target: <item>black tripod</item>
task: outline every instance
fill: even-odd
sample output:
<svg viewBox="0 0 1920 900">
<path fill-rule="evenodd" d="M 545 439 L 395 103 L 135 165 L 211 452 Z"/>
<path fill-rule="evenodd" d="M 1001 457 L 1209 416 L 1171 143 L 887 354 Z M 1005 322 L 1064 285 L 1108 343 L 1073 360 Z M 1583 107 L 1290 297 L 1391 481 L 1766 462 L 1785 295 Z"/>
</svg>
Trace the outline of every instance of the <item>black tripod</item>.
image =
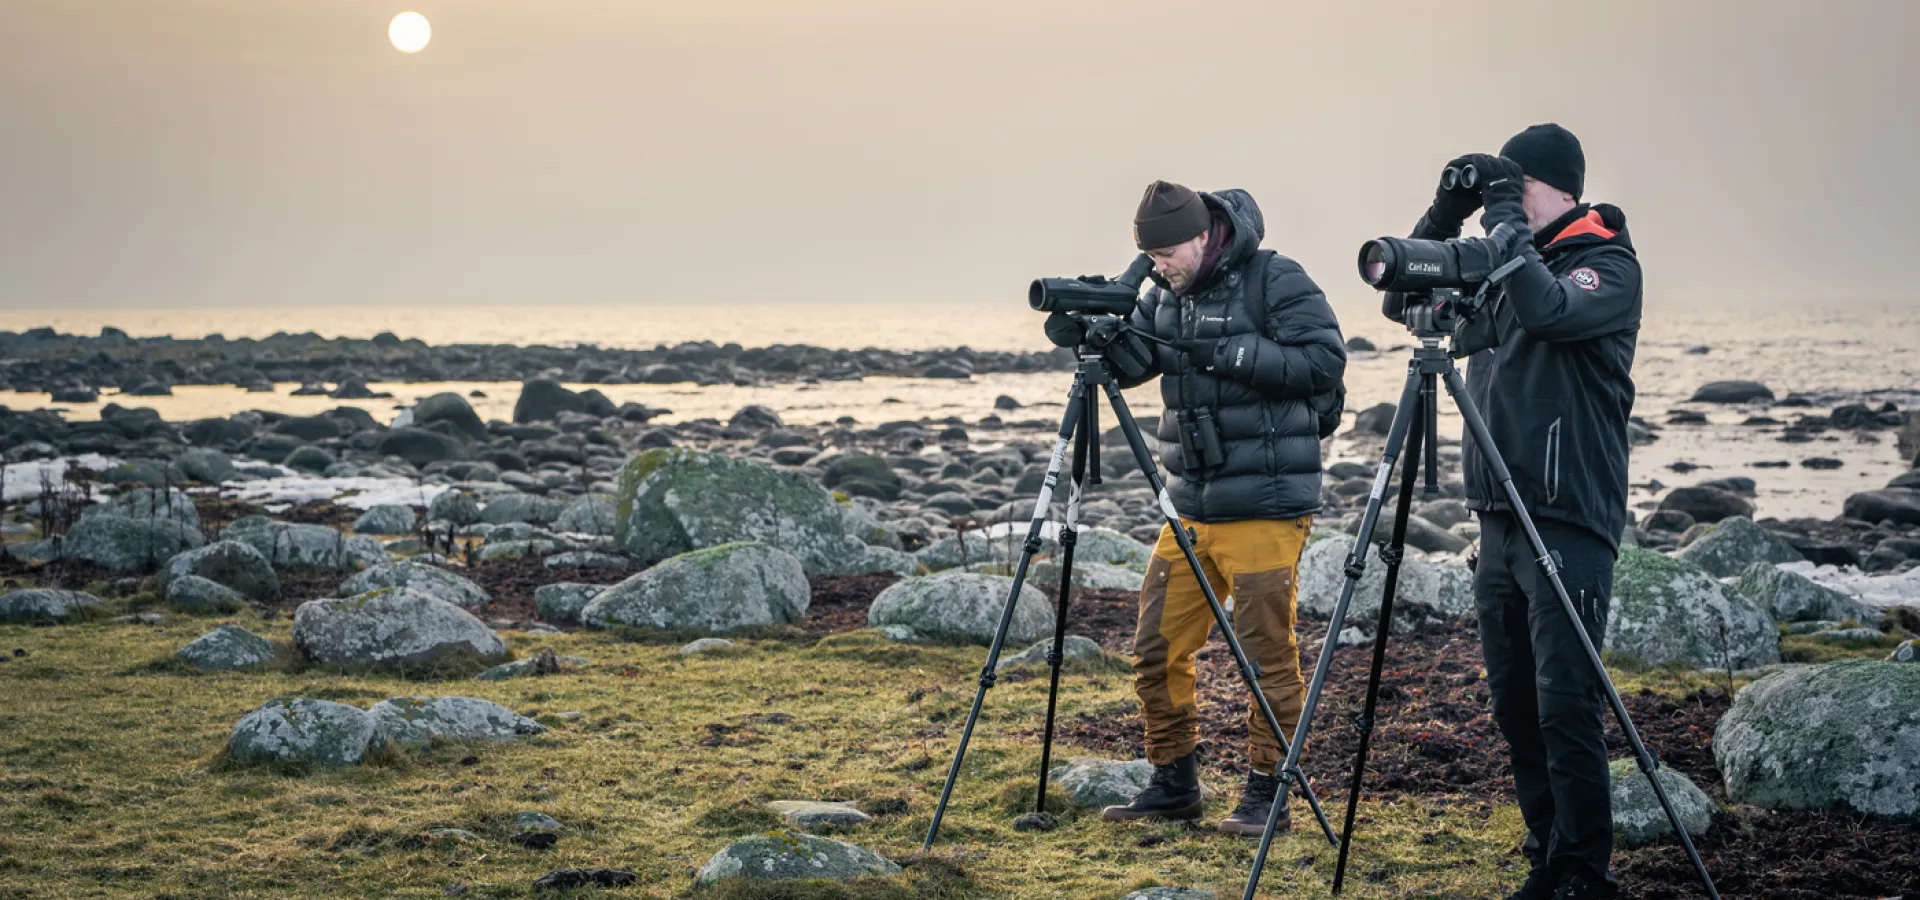
<svg viewBox="0 0 1920 900">
<path fill-rule="evenodd" d="M 1523 526 L 1538 563 L 1545 572 L 1594 669 L 1598 673 L 1614 715 L 1710 898 L 1720 900 L 1711 878 L 1656 773 L 1658 764 L 1641 740 L 1559 575 L 1559 559 L 1545 546 L 1478 409 L 1474 405 L 1448 352 L 1440 346 L 1440 336 L 1449 330 L 1435 325 L 1432 308 L 1408 307 L 1408 321 L 1421 343 L 1414 351 L 1408 375 L 1353 549 L 1344 569 L 1346 579 L 1305 698 L 1302 715 L 1284 766 L 1292 769 L 1306 740 L 1354 589 L 1365 571 L 1366 558 L 1393 469 L 1404 444 L 1409 462 L 1402 476 L 1391 536 L 1378 554 L 1387 565 L 1363 710 L 1357 720 L 1359 736 L 1333 886 L 1336 895 L 1342 888 L 1372 731 L 1412 498 L 1424 446 L 1429 494 L 1435 492 L 1437 399 L 1434 382 L 1441 378 L 1514 513 Z M 1277 816 L 1269 818 L 1242 900 L 1254 898 L 1274 834 Z"/>
<path fill-rule="evenodd" d="M 996 681 L 996 666 L 1033 556 L 1041 549 L 1043 524 L 1071 442 L 1073 450 L 1072 481 L 1060 541 L 1062 549 L 1060 584 L 1052 643 L 1047 659 L 1051 672 L 1035 811 L 1015 822 L 1017 828 L 1051 829 L 1053 819 L 1046 811 L 1046 795 L 1080 503 L 1084 485 L 1100 483 L 1098 401 L 1094 388 L 1103 388 L 1141 472 L 1145 475 L 1199 585 L 1253 699 L 1284 752 L 1288 749 L 1283 730 L 1258 684 L 1259 670 L 1247 657 L 1234 632 L 1233 625 L 1205 577 L 1188 531 L 1181 523 L 1137 425 L 1112 376 L 1103 350 L 1119 330 L 1105 330 L 1101 345 L 1082 344 L 1079 363 L 1056 444 L 1014 575 L 1013 583 L 979 679 L 977 691 L 922 849 L 930 849 L 937 835 L 986 694 Z M 1329 822 L 1298 765 L 1297 754 L 1289 753 L 1287 765 L 1280 770 L 1297 784 L 1330 844 L 1336 842 Z M 1284 794 L 1275 802 L 1276 809 L 1286 806 Z"/>
</svg>

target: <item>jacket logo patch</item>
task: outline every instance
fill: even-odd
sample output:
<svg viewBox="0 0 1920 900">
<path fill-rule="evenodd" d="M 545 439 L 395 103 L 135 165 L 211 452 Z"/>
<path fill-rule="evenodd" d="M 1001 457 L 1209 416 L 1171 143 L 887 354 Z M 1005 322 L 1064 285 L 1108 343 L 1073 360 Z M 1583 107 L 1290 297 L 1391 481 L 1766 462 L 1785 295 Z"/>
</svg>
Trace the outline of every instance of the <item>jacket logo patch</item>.
<svg viewBox="0 0 1920 900">
<path fill-rule="evenodd" d="M 1583 267 L 1572 272 L 1569 277 L 1575 286 L 1590 292 L 1598 290 L 1601 284 L 1600 278 L 1595 270 Z"/>
</svg>

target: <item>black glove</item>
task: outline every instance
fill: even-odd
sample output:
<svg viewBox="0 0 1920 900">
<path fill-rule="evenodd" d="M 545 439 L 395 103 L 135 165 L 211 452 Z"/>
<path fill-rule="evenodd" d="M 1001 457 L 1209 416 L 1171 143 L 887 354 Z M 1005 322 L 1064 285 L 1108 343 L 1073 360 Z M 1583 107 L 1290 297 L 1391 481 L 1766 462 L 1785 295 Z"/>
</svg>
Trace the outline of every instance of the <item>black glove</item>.
<svg viewBox="0 0 1920 900">
<path fill-rule="evenodd" d="M 1078 317 L 1057 311 L 1050 314 L 1045 321 L 1044 328 L 1047 338 L 1057 346 L 1071 348 L 1083 343 L 1085 336 L 1085 323 Z"/>
<path fill-rule="evenodd" d="M 1457 185 L 1453 188 L 1437 187 L 1435 198 L 1427 213 L 1428 221 L 1440 229 L 1457 232 L 1461 226 L 1482 204 L 1481 192 L 1478 186 L 1470 188 Z M 1479 154 L 1468 154 L 1448 162 L 1446 168 L 1459 169 L 1471 164 Z M 1486 178 L 1483 170 L 1481 177 Z"/>
<path fill-rule="evenodd" d="M 1173 347 L 1184 356 L 1193 370 L 1245 383 L 1251 382 L 1259 344 L 1257 334 L 1244 334 L 1222 339 L 1185 339 L 1172 342 Z"/>
<path fill-rule="evenodd" d="M 1511 222 L 1524 234 L 1530 234 L 1522 201 L 1524 190 L 1524 174 L 1519 164 L 1502 157 L 1481 157 L 1485 161 L 1476 160 L 1476 165 L 1481 167 L 1484 201 L 1487 209 L 1481 220 L 1482 227 L 1490 234 L 1499 224 Z"/>
</svg>

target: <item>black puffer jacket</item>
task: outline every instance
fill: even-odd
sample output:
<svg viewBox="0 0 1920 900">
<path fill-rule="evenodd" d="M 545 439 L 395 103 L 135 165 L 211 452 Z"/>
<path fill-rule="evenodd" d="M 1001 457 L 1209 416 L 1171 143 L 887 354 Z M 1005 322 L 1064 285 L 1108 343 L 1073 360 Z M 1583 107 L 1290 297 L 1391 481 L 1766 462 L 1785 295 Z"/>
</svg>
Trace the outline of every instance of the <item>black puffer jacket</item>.
<svg viewBox="0 0 1920 900">
<path fill-rule="evenodd" d="M 1132 388 L 1161 374 L 1165 408 L 1156 436 L 1170 447 L 1162 456 L 1173 506 L 1181 516 L 1203 522 L 1292 518 L 1317 512 L 1321 504 L 1321 464 L 1318 417 L 1309 400 L 1340 388 L 1347 357 L 1337 321 L 1323 293 L 1295 261 L 1258 246 L 1264 236 L 1264 221 L 1256 202 L 1243 190 L 1201 195 L 1216 218 L 1230 224 L 1233 238 L 1188 294 L 1177 296 L 1162 283 L 1143 292 L 1132 320 L 1135 328 L 1163 339 L 1228 339 L 1239 362 L 1237 377 L 1195 370 L 1176 350 L 1155 344 L 1156 366 L 1141 378 L 1121 382 Z M 1224 464 L 1199 471 L 1188 470 L 1180 454 L 1175 409 L 1209 409 L 1218 425 Z M 1249 278 L 1266 278 L 1267 323 L 1257 328 L 1246 305 Z"/>
<path fill-rule="evenodd" d="M 1466 384 L 1532 516 L 1566 522 L 1593 531 L 1617 550 L 1627 518 L 1628 423 L 1636 393 L 1631 376 L 1642 312 L 1642 273 L 1621 211 L 1612 205 L 1578 206 L 1540 231 L 1522 253 L 1528 259 L 1494 299 L 1492 311 L 1498 346 L 1472 354 Z M 1462 465 L 1469 507 L 1483 511 L 1509 509 L 1506 499 L 1470 434 L 1463 443 Z M 1416 237 L 1452 237 L 1423 221 Z"/>
</svg>

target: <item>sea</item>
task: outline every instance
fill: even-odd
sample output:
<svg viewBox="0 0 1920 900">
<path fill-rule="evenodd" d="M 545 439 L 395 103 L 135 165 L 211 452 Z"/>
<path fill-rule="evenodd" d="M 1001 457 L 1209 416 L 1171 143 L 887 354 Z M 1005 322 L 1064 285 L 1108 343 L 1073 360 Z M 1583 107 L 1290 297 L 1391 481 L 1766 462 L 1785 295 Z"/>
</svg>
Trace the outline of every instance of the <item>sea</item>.
<svg viewBox="0 0 1920 900">
<path fill-rule="evenodd" d="M 1756 479 L 1758 516 L 1831 518 L 1849 493 L 1877 488 L 1909 467 L 1895 449 L 1892 432 L 1830 432 L 1809 443 L 1785 443 L 1779 426 L 1742 424 L 1759 415 L 1790 422 L 1800 413 L 1823 413 L 1843 402 L 1893 403 L 1903 409 L 1920 407 L 1920 303 L 1747 307 L 1674 303 L 1650 305 L 1643 323 L 1635 367 L 1636 413 L 1660 429 L 1658 441 L 1635 448 L 1630 470 L 1635 505 L 1650 508 L 1667 488 L 1735 475 Z M 546 305 L 96 310 L 72 309 L 0 309 L 0 331 L 49 326 L 66 333 L 93 334 L 112 326 L 135 336 L 264 337 L 280 332 L 363 338 L 386 332 L 435 344 L 502 344 L 642 348 L 702 340 L 745 345 L 804 344 L 833 348 L 1044 350 L 1040 316 L 1017 300 L 945 306 L 908 303 Z M 727 417 L 746 404 L 768 405 L 791 423 L 829 422 L 846 415 L 864 423 L 957 416 L 967 423 L 995 413 L 995 399 L 1009 395 L 1023 407 L 1002 416 L 1011 419 L 1058 419 L 1070 374 L 984 374 L 965 381 L 889 377 L 762 386 L 594 385 L 617 403 L 631 400 L 672 411 L 663 421 Z M 283 384 L 271 395 L 215 386 L 177 386 L 172 397 L 102 398 L 102 402 L 153 408 L 169 421 L 228 415 L 252 408 L 307 415 L 343 405 L 362 407 L 387 422 L 419 397 L 450 390 L 467 395 L 484 418 L 510 418 L 517 382 L 370 384 L 394 398 L 363 402 L 290 396 L 297 385 Z M 1405 378 L 1410 337 L 1369 303 L 1336 303 L 1345 335 L 1369 339 L 1379 351 L 1352 353 L 1347 375 L 1349 412 L 1396 401 Z M 1700 384 L 1728 379 L 1759 380 L 1781 398 L 1797 394 L 1812 398 L 1813 409 L 1714 406 L 1687 402 Z M 1128 393 L 1131 410 L 1150 425 L 1162 404 L 1150 385 Z M 54 406 L 47 394 L 0 392 L 0 405 L 20 410 Z M 1364 462 L 1373 445 L 1336 439 L 1332 455 Z M 1672 410 L 1703 411 L 1706 424 L 1665 425 Z M 1458 438 L 1462 422 L 1444 401 L 1440 432 Z M 97 417 L 99 405 L 64 406 L 71 421 Z M 1811 458 L 1838 460 L 1838 468 L 1807 468 Z"/>
</svg>

